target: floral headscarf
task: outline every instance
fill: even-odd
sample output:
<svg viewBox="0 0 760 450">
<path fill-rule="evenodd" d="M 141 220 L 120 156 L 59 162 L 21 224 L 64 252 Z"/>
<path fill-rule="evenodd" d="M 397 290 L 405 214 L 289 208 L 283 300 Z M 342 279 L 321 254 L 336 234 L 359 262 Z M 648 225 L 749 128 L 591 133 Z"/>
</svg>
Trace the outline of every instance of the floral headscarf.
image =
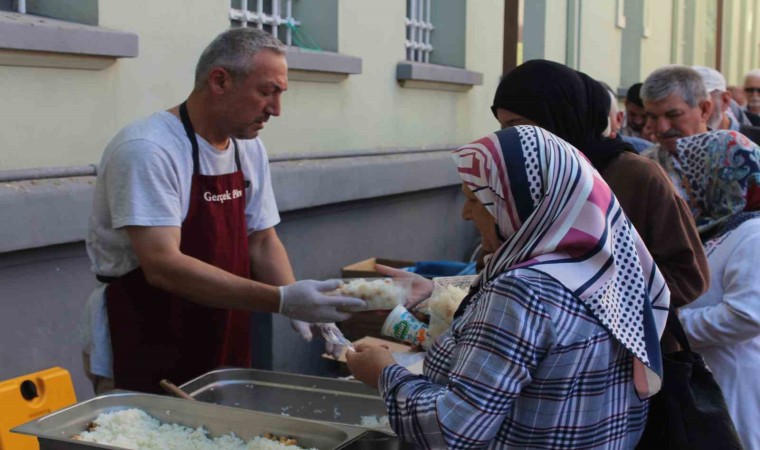
<svg viewBox="0 0 760 450">
<path fill-rule="evenodd" d="M 564 285 L 585 304 L 599 321 L 634 357 L 634 382 L 639 396 L 648 397 L 660 390 L 662 373 L 659 341 L 668 315 L 669 293 L 664 280 L 635 229 L 628 220 L 610 189 L 584 156 L 569 144 L 545 130 L 531 126 L 518 126 L 497 132 L 452 152 L 461 178 L 494 217 L 500 232 L 507 239 L 488 261 L 485 268 L 473 286 L 473 291 L 510 269 L 527 268 L 546 273 Z"/>
<path fill-rule="evenodd" d="M 718 130 L 679 139 L 677 143 L 678 169 L 684 181 L 686 194 L 699 231 L 703 237 L 715 237 L 728 231 L 728 223 L 733 229 L 744 220 L 734 220 L 741 213 L 760 209 L 760 148 L 739 132 L 728 130 Z M 754 215 L 741 215 L 745 220 Z"/>
</svg>

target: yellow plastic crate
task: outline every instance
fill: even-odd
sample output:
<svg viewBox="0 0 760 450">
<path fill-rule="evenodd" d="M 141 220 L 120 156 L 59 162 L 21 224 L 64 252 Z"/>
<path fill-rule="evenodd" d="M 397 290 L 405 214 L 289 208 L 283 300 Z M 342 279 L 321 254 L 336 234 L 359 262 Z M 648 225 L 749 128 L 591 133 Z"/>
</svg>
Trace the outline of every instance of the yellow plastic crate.
<svg viewBox="0 0 760 450">
<path fill-rule="evenodd" d="M 39 446 L 36 438 L 9 432 L 14 427 L 76 403 L 75 393 L 69 372 L 59 367 L 49 369 L 5 381 L 0 381 L 0 450 L 38 450 Z"/>
</svg>

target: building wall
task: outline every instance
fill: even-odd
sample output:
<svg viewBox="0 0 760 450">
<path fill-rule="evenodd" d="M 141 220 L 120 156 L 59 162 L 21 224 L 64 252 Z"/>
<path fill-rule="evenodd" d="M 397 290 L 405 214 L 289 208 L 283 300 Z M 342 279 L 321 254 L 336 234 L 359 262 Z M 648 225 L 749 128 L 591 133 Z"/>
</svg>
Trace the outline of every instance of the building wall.
<svg viewBox="0 0 760 450">
<path fill-rule="evenodd" d="M 373 256 L 397 259 L 422 260 L 466 260 L 476 244 L 475 228 L 458 216 L 463 202 L 458 185 L 453 186 L 287 212 L 277 230 L 287 248 L 297 277 L 323 279 L 339 277 L 341 267 Z M 79 401 L 92 397 L 91 387 L 82 370 L 80 325 L 86 301 L 95 284 L 83 242 L 66 244 L 0 254 L 0 374 L 1 381 L 55 366 L 62 367 L 70 371 Z M 337 363 L 322 360 L 323 342 L 319 339 L 308 345 L 291 331 L 288 321 L 284 317 L 258 313 L 254 325 L 254 362 L 260 368 L 317 375 L 336 375 L 339 369 Z M 177 384 L 189 380 L 172 380 Z"/>
<path fill-rule="evenodd" d="M 607 0 L 586 0 L 581 3 L 580 18 L 580 36 L 579 65 L 578 69 L 586 73 L 593 78 L 603 80 L 611 86 L 616 86 L 620 79 L 621 68 L 620 64 L 622 40 L 622 30 L 616 26 L 617 7 L 616 2 Z"/>
<path fill-rule="evenodd" d="M 406 0 L 340 0 L 339 5 L 339 52 L 363 58 L 363 72 L 338 83 L 292 81 L 283 99 L 282 116 L 271 120 L 262 135 L 270 154 L 290 153 L 331 152 L 360 149 L 409 147 L 464 143 L 493 129 L 489 106 L 501 69 L 503 2 L 499 0 L 480 0 L 467 2 L 467 69 L 484 73 L 484 84 L 463 92 L 403 88 L 395 81 L 396 64 L 404 59 Z M 103 148 L 119 128 L 136 119 L 175 105 L 187 96 L 192 88 L 194 66 L 201 51 L 214 36 L 228 27 L 228 0 L 113 1 L 104 0 L 99 3 L 100 26 L 137 33 L 140 40 L 140 55 L 133 59 L 122 59 L 102 71 L 52 69 L 0 66 L 0 96 L 3 100 L 3 111 L 13 119 L 0 121 L 0 170 L 80 165 L 98 162 Z"/>
<path fill-rule="evenodd" d="M 363 58 L 363 71 L 335 84 L 292 80 L 283 100 L 283 114 L 271 120 L 262 135 L 272 159 L 273 186 L 284 222 L 277 227 L 299 278 L 326 278 L 339 276 L 341 266 L 374 256 L 413 260 L 468 259 L 477 239 L 475 229 L 461 219 L 461 184 L 448 154 L 452 147 L 478 138 L 497 127 L 489 108 L 501 71 L 503 4 L 501 0 L 467 1 L 466 68 L 483 74 L 484 84 L 463 92 L 402 88 L 396 80 L 396 64 L 404 59 L 406 0 L 338 0 L 338 52 Z M 192 90 L 194 65 L 201 51 L 214 36 L 228 27 L 228 0 L 189 0 L 135 1 L 99 0 L 99 26 L 139 34 L 139 57 L 120 60 L 100 71 L 0 66 L 0 112 L 0 172 L 17 169 L 77 166 L 98 163 L 105 144 L 124 124 L 179 103 Z M 91 394 L 80 368 L 78 325 L 93 279 L 83 245 L 94 177 L 74 177 L 0 183 L 0 229 L 5 230 L 0 248 L 0 380 L 59 364 L 72 372 L 80 400 Z M 322 373 L 337 370 L 320 358 L 320 344 L 304 345 L 291 333 L 287 320 L 257 314 L 257 330 L 265 330 L 266 337 L 257 336 L 259 365 L 277 370 Z M 323 155 L 346 151 L 345 157 L 324 159 Z M 293 161 L 292 153 L 304 155 Z"/>
<path fill-rule="evenodd" d="M 524 39 L 525 59 L 546 58 L 576 67 L 594 77 L 605 81 L 612 86 L 625 88 L 637 81 L 643 81 L 654 69 L 670 64 L 703 65 L 715 67 L 715 57 L 717 8 L 715 0 L 627 0 L 622 2 L 626 15 L 626 27 L 622 29 L 616 26 L 618 2 L 609 0 L 559 0 L 552 2 L 545 0 L 525 0 L 525 26 Z M 760 64 L 760 0 L 725 0 L 724 5 L 722 70 L 729 84 L 741 84 L 745 73 Z M 577 45 L 567 40 L 576 38 L 575 31 L 581 32 Z"/>
<path fill-rule="evenodd" d="M 673 19 L 673 0 L 648 0 L 650 3 L 650 10 L 648 16 L 648 28 L 647 25 L 647 18 L 644 19 L 644 25 L 649 32 L 649 36 L 641 39 L 641 48 L 639 58 L 641 63 L 638 77 L 634 82 L 642 82 L 650 72 L 658 68 L 673 62 L 671 58 L 672 49 L 673 31 L 672 23 Z"/>
</svg>

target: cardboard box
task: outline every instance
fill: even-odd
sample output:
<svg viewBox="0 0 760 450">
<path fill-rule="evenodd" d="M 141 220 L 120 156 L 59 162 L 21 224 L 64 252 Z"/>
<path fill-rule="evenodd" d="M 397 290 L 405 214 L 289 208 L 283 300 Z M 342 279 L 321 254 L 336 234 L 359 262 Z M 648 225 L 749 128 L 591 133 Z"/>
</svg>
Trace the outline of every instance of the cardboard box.
<svg viewBox="0 0 760 450">
<path fill-rule="evenodd" d="M 358 314 L 349 319 L 338 324 L 338 326 L 346 338 L 353 341 L 367 336 L 386 339 L 393 339 L 381 335 L 380 331 L 387 315 L 371 314 Z M 416 262 L 404 260 L 386 259 L 374 257 L 342 267 L 342 278 L 364 278 L 383 277 L 374 270 L 375 263 L 398 268 L 413 266 Z"/>
<path fill-rule="evenodd" d="M 342 269 L 342 278 L 356 278 L 379 277 L 383 276 L 375 271 L 374 267 L 376 263 L 389 266 L 396 268 L 410 267 L 415 265 L 415 261 L 377 258 L 373 257 L 362 261 L 345 266 Z"/>
</svg>

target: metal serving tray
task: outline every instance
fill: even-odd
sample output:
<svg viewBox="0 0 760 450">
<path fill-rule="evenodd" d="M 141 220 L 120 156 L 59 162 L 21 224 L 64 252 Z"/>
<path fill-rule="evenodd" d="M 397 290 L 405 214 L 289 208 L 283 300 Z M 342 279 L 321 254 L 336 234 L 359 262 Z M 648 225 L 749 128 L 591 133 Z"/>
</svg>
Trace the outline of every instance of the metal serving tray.
<svg viewBox="0 0 760 450">
<path fill-rule="evenodd" d="M 299 447 L 329 449 L 343 449 L 367 430 L 362 428 L 327 424 L 251 411 L 168 397 L 124 391 L 115 392 L 80 403 L 15 428 L 11 431 L 38 437 L 41 450 L 73 450 L 97 448 L 102 449 L 117 449 L 117 447 L 80 441 L 70 438 L 80 433 L 101 413 L 132 408 L 139 408 L 164 423 L 175 423 L 194 428 L 202 426 L 213 436 L 234 433 L 245 441 L 266 433 L 291 436 L 297 439 Z"/>
<path fill-rule="evenodd" d="M 222 369 L 207 373 L 179 387 L 199 401 L 263 412 L 355 426 L 361 426 L 361 416 L 387 416 L 387 411 L 384 402 L 377 391 L 359 382 L 320 377 L 283 373 L 252 369 Z M 389 427 L 378 429 L 392 433 Z"/>
</svg>

